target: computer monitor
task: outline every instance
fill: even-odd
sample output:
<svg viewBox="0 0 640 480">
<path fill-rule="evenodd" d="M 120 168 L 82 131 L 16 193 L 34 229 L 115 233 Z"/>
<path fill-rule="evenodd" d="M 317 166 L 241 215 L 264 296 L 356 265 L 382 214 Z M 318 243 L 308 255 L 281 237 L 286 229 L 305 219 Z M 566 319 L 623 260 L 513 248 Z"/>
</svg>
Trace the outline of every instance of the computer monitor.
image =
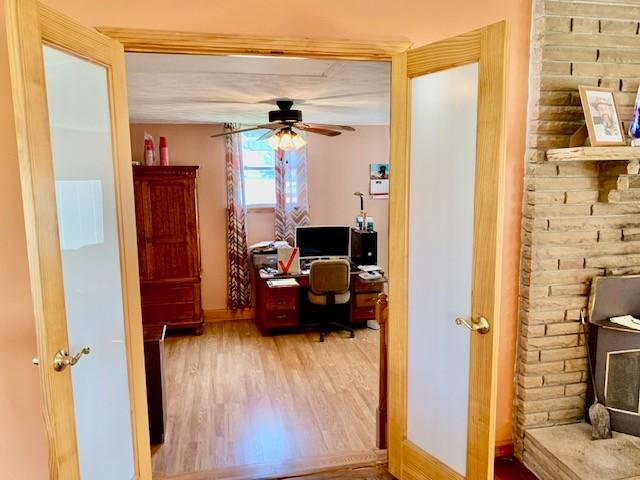
<svg viewBox="0 0 640 480">
<path fill-rule="evenodd" d="M 347 258 L 350 256 L 350 245 L 351 235 L 349 226 L 305 226 L 303 227 L 296 227 L 296 236 L 295 241 L 296 245 L 299 249 L 300 258 L 344 257 Z"/>
</svg>

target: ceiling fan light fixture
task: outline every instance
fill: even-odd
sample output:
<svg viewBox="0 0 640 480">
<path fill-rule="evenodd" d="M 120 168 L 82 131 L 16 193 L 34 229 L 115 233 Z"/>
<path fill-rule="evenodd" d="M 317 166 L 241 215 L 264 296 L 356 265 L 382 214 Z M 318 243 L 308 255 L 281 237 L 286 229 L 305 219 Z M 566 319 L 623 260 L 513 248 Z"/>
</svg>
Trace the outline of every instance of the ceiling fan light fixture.
<svg viewBox="0 0 640 480">
<path fill-rule="evenodd" d="M 292 135 L 290 132 L 286 131 L 282 133 L 281 132 L 280 137 L 279 148 L 285 151 L 292 150 L 294 147 Z"/>
<path fill-rule="evenodd" d="M 299 149 L 303 147 L 307 143 L 305 139 L 300 135 L 294 132 L 293 133 L 292 142 L 295 149 Z"/>
</svg>

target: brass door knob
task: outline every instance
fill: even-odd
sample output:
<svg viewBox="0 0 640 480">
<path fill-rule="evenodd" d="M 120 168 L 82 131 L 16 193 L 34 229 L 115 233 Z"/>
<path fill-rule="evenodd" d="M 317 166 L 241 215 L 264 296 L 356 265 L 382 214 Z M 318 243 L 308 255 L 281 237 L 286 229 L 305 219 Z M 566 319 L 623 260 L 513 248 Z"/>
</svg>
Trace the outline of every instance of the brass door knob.
<svg viewBox="0 0 640 480">
<path fill-rule="evenodd" d="M 88 346 L 84 346 L 78 353 L 73 356 L 69 354 L 63 349 L 59 350 L 55 355 L 53 364 L 54 370 L 59 372 L 64 370 L 68 366 L 72 366 L 78 363 L 78 362 L 82 356 L 90 353 L 90 349 Z"/>
<path fill-rule="evenodd" d="M 469 321 L 461 317 L 457 317 L 454 322 L 458 325 L 463 325 L 473 332 L 477 332 L 481 334 L 487 334 L 490 330 L 490 325 L 487 319 L 481 315 L 476 318 Z"/>
</svg>

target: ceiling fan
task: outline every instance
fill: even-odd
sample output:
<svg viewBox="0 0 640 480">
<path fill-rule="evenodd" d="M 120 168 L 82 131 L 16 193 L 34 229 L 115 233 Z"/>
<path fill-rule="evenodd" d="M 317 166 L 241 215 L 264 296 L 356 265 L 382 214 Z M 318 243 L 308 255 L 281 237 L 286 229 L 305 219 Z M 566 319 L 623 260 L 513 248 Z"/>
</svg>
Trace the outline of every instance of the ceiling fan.
<svg viewBox="0 0 640 480">
<path fill-rule="evenodd" d="M 273 149 L 288 150 L 294 150 L 300 148 L 307 143 L 302 136 L 297 133 L 297 129 L 307 132 L 331 137 L 340 135 L 344 131 L 355 131 L 354 127 L 341 125 L 311 124 L 302 122 L 302 112 L 299 110 L 292 110 L 294 101 L 288 100 L 277 100 L 276 103 L 279 109 L 275 110 L 269 112 L 269 123 L 247 128 L 211 135 L 211 137 L 216 137 L 235 134 L 237 133 L 264 129 L 269 130 L 257 140 L 267 140 L 267 142 Z"/>
</svg>

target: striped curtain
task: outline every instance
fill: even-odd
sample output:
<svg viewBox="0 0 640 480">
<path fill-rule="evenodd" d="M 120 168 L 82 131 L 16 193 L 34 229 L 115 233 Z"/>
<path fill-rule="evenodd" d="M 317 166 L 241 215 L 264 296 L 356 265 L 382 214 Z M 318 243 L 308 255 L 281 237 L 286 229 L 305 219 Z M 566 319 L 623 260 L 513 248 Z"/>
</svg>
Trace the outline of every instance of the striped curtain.
<svg viewBox="0 0 640 480">
<path fill-rule="evenodd" d="M 241 141 L 238 134 L 225 136 L 226 144 L 226 176 L 227 198 L 227 241 L 228 263 L 227 304 L 229 309 L 239 309 L 251 307 L 251 297 L 246 228 L 246 210 L 244 194 L 243 167 Z M 236 124 L 224 123 L 225 132 L 240 128 Z"/>
<path fill-rule="evenodd" d="M 277 150 L 276 155 L 275 175 L 276 191 L 275 224 L 275 240 L 286 240 L 293 247 L 295 240 L 295 227 L 310 224 L 307 183 L 307 151 L 306 146 L 297 150 L 287 151 Z"/>
</svg>

